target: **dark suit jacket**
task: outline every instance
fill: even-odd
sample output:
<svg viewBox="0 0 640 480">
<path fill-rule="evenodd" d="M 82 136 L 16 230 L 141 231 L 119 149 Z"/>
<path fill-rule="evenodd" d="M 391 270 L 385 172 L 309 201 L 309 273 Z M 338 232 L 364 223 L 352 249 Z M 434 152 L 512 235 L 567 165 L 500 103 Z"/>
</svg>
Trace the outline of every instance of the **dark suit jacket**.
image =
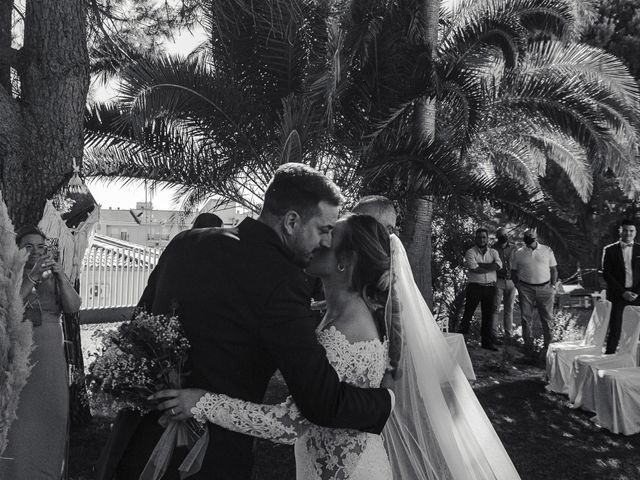
<svg viewBox="0 0 640 480">
<path fill-rule="evenodd" d="M 293 263 L 291 255 L 271 228 L 255 220 L 246 219 L 239 225 L 240 241 L 210 229 L 190 230 L 179 234 L 166 248 L 146 289 L 143 302 L 153 313 L 177 313 L 191 345 L 187 368 L 190 373 L 187 386 L 198 387 L 254 402 L 261 402 L 269 380 L 276 369 L 280 369 L 292 395 L 302 414 L 310 421 L 321 426 L 356 429 L 379 434 L 390 413 L 390 395 L 385 389 L 359 389 L 341 382 L 326 358 L 325 350 L 317 343 L 308 285 L 302 270 Z M 211 437 L 206 458 L 201 470 L 193 479 L 249 479 L 252 465 L 252 441 L 250 437 L 209 425 Z M 126 441 L 122 439 L 111 443 L 118 445 Z"/>
<path fill-rule="evenodd" d="M 622 294 L 628 290 L 640 295 L 640 244 L 634 242 L 632 256 L 632 284 L 631 288 L 625 288 L 625 269 L 622 248 L 618 241 L 605 247 L 603 251 L 603 263 L 602 267 L 604 279 L 607 285 L 607 299 L 613 302 L 619 302 L 623 301 Z"/>
</svg>

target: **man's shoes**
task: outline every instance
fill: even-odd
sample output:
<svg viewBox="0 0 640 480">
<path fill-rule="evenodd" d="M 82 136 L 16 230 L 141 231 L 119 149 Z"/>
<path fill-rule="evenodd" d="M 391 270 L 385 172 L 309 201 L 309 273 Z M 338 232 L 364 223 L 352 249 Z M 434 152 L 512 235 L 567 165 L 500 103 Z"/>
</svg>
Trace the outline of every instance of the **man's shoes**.
<svg viewBox="0 0 640 480">
<path fill-rule="evenodd" d="M 494 345 L 481 345 L 481 348 L 492 351 L 499 351 L 499 349 Z"/>
</svg>

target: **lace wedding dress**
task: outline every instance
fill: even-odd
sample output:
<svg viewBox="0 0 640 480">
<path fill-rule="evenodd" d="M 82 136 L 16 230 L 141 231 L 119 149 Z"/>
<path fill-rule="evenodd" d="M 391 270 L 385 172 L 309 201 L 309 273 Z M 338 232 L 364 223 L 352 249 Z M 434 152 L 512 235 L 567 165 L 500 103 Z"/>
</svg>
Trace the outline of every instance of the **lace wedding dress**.
<svg viewBox="0 0 640 480">
<path fill-rule="evenodd" d="M 206 393 L 192 411 L 199 421 L 209 421 L 227 429 L 280 443 L 295 444 L 297 480 L 392 480 L 391 469 L 381 436 L 352 430 L 319 427 L 310 423 L 303 418 L 291 398 L 279 405 L 264 405 L 234 399 L 225 395 Z M 318 340 L 326 350 L 328 358 L 341 380 L 359 387 L 376 388 L 380 386 L 387 364 L 388 341 L 381 342 L 377 339 L 352 343 L 337 329 L 332 326 L 318 332 Z"/>
</svg>

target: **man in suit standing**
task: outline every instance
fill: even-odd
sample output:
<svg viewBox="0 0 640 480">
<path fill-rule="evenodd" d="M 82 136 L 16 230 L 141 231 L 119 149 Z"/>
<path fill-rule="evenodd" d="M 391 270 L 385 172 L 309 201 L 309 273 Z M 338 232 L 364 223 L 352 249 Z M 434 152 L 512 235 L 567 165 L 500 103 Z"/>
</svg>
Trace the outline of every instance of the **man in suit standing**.
<svg viewBox="0 0 640 480">
<path fill-rule="evenodd" d="M 194 229 L 180 233 L 166 248 L 145 291 L 144 306 L 155 314 L 177 314 L 191 345 L 187 368 L 191 372 L 184 387 L 196 387 L 253 402 L 261 402 L 269 381 L 276 369 L 280 370 L 302 415 L 315 424 L 327 427 L 357 429 L 365 432 L 380 433 L 392 409 L 393 393 L 385 389 L 360 389 L 341 382 L 316 339 L 308 286 L 302 269 L 320 249 L 329 248 L 342 197 L 336 185 L 314 169 L 301 164 L 285 164 L 278 169 L 265 194 L 263 209 L 257 221 L 248 217 L 237 228 L 238 236 L 226 234 L 220 229 Z M 249 480 L 253 461 L 251 437 L 223 429 L 209 423 L 210 441 L 201 470 L 189 478 L 195 480 Z M 116 478 L 122 480 L 137 479 L 162 431 L 154 424 L 158 416 L 150 415 L 141 420 L 134 432 L 116 442 L 127 445 L 119 458 L 111 459 L 118 464 Z M 177 467 L 186 452 L 175 453 L 165 479 L 178 479 Z"/>
<path fill-rule="evenodd" d="M 607 285 L 607 299 L 612 302 L 608 335 L 605 354 L 611 354 L 615 353 L 620 339 L 623 311 L 626 305 L 640 305 L 640 244 L 634 242 L 637 233 L 635 224 L 630 220 L 624 220 L 619 230 L 620 237 L 619 241 L 605 247 L 603 251 L 603 262 L 602 267 L 604 279 Z"/>
</svg>

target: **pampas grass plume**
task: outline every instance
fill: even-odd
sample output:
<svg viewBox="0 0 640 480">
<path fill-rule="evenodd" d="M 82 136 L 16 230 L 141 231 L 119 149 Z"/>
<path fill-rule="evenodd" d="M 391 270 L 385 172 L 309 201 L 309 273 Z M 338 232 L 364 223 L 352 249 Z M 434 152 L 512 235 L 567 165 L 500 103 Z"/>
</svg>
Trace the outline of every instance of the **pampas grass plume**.
<svg viewBox="0 0 640 480">
<path fill-rule="evenodd" d="M 15 419 L 20 394 L 26 382 L 31 370 L 29 359 L 32 348 L 32 323 L 23 321 L 24 308 L 20 293 L 23 276 L 23 270 L 28 255 L 17 248 L 14 229 L 0 191 L 0 456 L 6 447 L 9 428 Z"/>
</svg>

